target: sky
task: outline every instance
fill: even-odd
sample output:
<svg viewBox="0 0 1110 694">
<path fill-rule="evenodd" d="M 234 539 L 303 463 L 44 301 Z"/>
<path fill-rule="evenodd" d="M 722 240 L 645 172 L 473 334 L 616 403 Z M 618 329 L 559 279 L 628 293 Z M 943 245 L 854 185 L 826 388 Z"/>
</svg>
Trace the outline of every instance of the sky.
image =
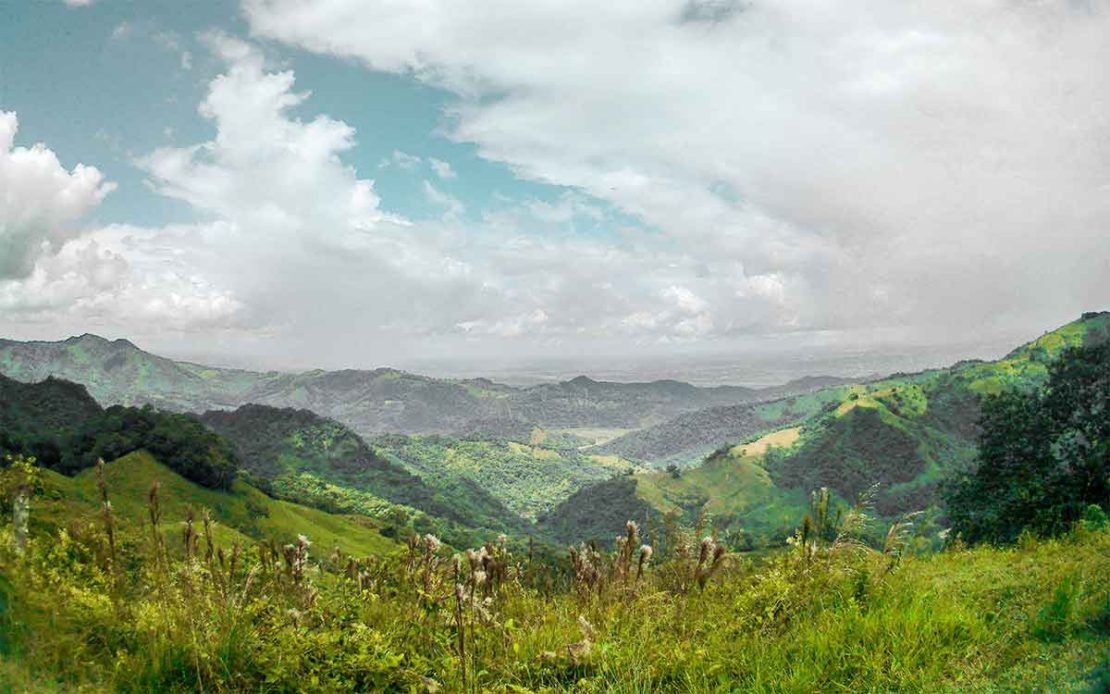
<svg viewBox="0 0 1110 694">
<path fill-rule="evenodd" d="M 52 340 L 86 332 L 128 338 L 159 353 L 265 367 L 365 367 L 446 360 L 621 359 L 847 351 L 870 348 L 956 353 L 970 345 L 995 353 L 1090 311 L 1110 308 L 1110 3 L 1099 0 L 855 0 L 634 0 L 626 1 L 279 0 L 0 0 L 0 336 Z"/>
</svg>

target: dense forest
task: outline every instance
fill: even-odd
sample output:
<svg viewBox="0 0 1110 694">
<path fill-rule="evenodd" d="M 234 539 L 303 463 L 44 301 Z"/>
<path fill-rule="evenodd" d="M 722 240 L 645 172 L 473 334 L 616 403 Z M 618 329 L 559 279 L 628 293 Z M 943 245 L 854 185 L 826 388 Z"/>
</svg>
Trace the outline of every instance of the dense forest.
<svg viewBox="0 0 1110 694">
<path fill-rule="evenodd" d="M 148 450 L 169 467 L 192 481 L 212 488 L 228 488 L 240 466 L 232 448 L 225 439 L 211 432 L 194 416 L 156 410 L 148 405 L 140 408 L 116 406 L 103 410 L 88 395 L 83 386 L 56 379 L 49 379 L 40 384 L 22 384 L 0 375 L 0 449 L 7 453 L 34 457 L 43 466 L 69 475 L 93 466 L 98 459 L 113 460 L 133 451 Z"/>
</svg>

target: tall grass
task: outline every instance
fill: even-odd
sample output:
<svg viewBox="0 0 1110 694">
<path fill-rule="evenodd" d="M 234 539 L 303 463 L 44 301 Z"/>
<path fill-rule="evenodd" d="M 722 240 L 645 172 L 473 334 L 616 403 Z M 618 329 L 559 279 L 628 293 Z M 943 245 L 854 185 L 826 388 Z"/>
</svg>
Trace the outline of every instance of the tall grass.
<svg viewBox="0 0 1110 694">
<path fill-rule="evenodd" d="M 167 532 L 157 485 L 150 490 L 145 528 L 123 523 L 112 515 L 111 489 L 103 485 L 98 513 L 28 538 L 21 556 L 15 549 L 13 526 L 0 527 L 0 679 L 19 690 L 222 691 L 865 691 L 1084 690 L 1105 681 L 1110 617 L 1110 531 L 1083 526 L 1060 540 L 1025 542 L 1014 548 L 957 549 L 929 556 L 902 556 L 904 525 L 891 532 L 882 551 L 852 539 L 866 520 L 861 508 L 831 514 L 826 493 L 815 494 L 811 516 L 790 549 L 758 561 L 730 553 L 703 528 L 669 528 L 657 551 L 631 522 L 611 553 L 591 544 L 574 547 L 560 566 L 515 556 L 504 539 L 461 552 L 431 536 L 413 537 L 403 549 L 389 556 L 355 557 L 294 537 L 286 544 L 220 545 L 213 519 L 201 508 L 180 519 L 179 534 Z"/>
</svg>

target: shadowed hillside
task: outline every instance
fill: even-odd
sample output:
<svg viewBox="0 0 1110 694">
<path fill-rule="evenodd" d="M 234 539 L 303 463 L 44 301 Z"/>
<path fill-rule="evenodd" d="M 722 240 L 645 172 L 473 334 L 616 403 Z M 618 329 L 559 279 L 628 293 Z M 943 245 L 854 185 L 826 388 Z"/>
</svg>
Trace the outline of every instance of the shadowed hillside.
<svg viewBox="0 0 1110 694">
<path fill-rule="evenodd" d="M 1090 313 L 1021 347 L 996 362 L 962 362 L 949 368 L 899 375 L 853 386 L 833 386 L 810 394 L 754 405 L 711 409 L 685 415 L 664 424 L 629 434 L 596 448 L 657 466 L 680 463 L 672 472 L 642 473 L 620 484 L 609 483 L 582 490 L 548 513 L 543 522 L 555 536 L 568 538 L 576 534 L 608 539 L 620 531 L 620 524 L 604 514 L 589 514 L 591 508 L 618 508 L 631 517 L 651 516 L 657 519 L 666 513 L 678 513 L 689 522 L 705 507 L 723 532 L 736 533 L 738 545 L 779 543 L 805 512 L 809 491 L 826 486 L 843 504 L 868 491 L 877 512 L 886 517 L 935 508 L 939 484 L 945 476 L 969 466 L 976 457 L 980 397 L 1008 390 L 1033 390 L 1045 384 L 1049 364 L 1068 347 L 1098 344 L 1110 338 L 1110 313 Z M 766 440 L 769 431 L 789 425 L 798 435 L 754 453 L 750 443 Z M 698 463 L 708 450 L 716 451 Z"/>
<path fill-rule="evenodd" d="M 342 510 L 358 509 L 365 513 L 383 515 L 393 511 L 392 505 L 402 505 L 471 528 L 485 528 L 498 532 L 520 532 L 523 526 L 512 512 L 480 486 L 464 479 L 455 481 L 452 486 L 432 487 L 418 476 L 378 453 L 346 426 L 306 410 L 281 409 L 260 405 L 247 405 L 232 412 L 212 411 L 202 416 L 203 421 L 233 443 L 245 469 L 265 481 L 268 489 L 280 497 Z"/>
</svg>

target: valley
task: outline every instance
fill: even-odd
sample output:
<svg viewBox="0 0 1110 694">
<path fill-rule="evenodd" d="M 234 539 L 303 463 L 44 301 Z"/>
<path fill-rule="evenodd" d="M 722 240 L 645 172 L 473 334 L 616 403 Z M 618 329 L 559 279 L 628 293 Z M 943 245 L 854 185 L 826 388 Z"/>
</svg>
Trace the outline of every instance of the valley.
<svg viewBox="0 0 1110 694">
<path fill-rule="evenodd" d="M 806 379 L 816 390 L 793 394 L 791 385 L 773 389 L 703 388 L 667 381 L 638 384 L 603 383 L 584 378 L 517 389 L 482 379 L 444 381 L 388 370 L 289 375 L 213 369 L 150 356 L 129 343 L 86 336 L 57 343 L 0 342 L 0 366 L 10 381 L 8 400 L 27 402 L 10 411 L 33 411 L 36 398 L 56 403 L 36 411 L 98 411 L 101 404 L 152 405 L 178 411 L 204 406 L 200 421 L 232 445 L 248 478 L 275 497 L 327 510 L 387 519 L 385 532 L 399 535 L 414 527 L 462 542 L 501 533 L 553 542 L 611 538 L 629 518 L 656 527 L 669 518 L 691 523 L 702 514 L 740 549 L 781 545 L 806 511 L 810 491 L 826 487 L 839 504 L 849 504 L 866 491 L 883 519 L 926 510 L 925 526 L 940 531 L 936 494 L 943 477 L 968 466 L 975 458 L 979 397 L 1005 389 L 1035 388 L 1046 377 L 1046 364 L 1068 346 L 1099 343 L 1110 335 L 1110 313 L 1086 315 L 1018 348 L 997 362 L 962 362 L 951 367 L 846 385 L 833 379 Z M 98 403 L 58 379 L 76 376 Z M 18 383 L 52 378 L 38 387 Z"/>
</svg>

